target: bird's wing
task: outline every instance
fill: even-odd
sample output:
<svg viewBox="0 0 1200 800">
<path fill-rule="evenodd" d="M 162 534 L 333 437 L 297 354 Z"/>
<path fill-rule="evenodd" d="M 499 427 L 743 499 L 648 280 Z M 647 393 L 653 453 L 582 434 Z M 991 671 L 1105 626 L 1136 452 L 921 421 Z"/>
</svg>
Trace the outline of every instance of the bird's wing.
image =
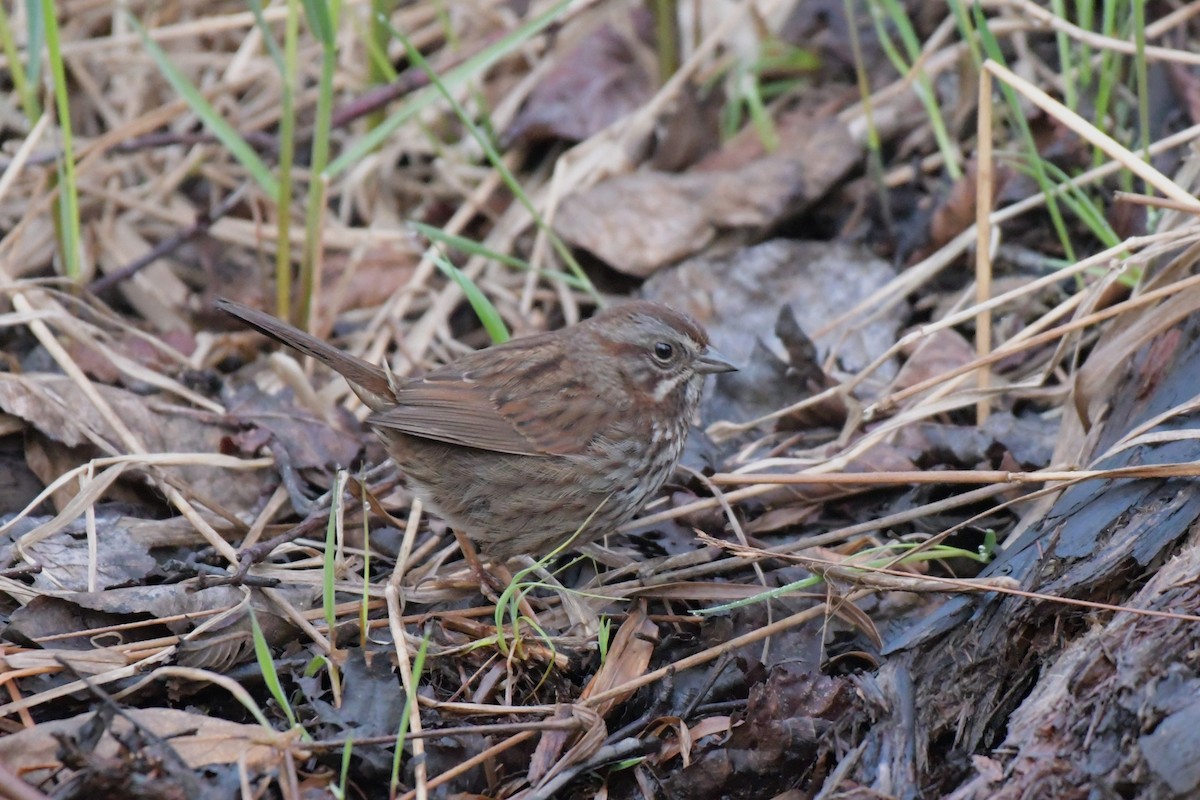
<svg viewBox="0 0 1200 800">
<path fill-rule="evenodd" d="M 525 349 L 528 358 L 497 358 L 493 347 L 403 384 L 396 389 L 396 406 L 371 415 L 370 424 L 415 436 L 479 449 L 522 455 L 562 455 L 578 452 L 609 426 L 618 422 L 624 410 L 619 403 L 606 402 L 601 393 L 577 376 L 578 370 L 559 357 L 536 358 L 537 348 Z M 504 345 L 513 356 L 522 350 Z"/>
</svg>

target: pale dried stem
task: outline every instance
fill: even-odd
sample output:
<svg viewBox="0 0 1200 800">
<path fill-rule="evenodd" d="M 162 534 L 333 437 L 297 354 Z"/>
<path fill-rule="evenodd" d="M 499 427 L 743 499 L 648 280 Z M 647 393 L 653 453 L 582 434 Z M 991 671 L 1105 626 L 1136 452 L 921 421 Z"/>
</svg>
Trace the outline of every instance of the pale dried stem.
<svg viewBox="0 0 1200 800">
<path fill-rule="evenodd" d="M 410 514 L 401 549 L 392 576 L 385 589 L 389 623 L 403 684 L 410 708 L 409 729 L 413 734 L 419 734 L 422 729 L 419 703 L 415 701 L 418 696 L 418 688 L 413 677 L 411 656 L 408 650 L 408 638 L 402 623 L 403 616 L 400 601 L 400 588 L 421 518 L 421 504 L 419 500 L 415 500 Z M 424 741 L 419 737 L 412 740 L 414 767 L 415 788 L 411 794 L 419 800 L 426 800 L 430 786 L 427 778 Z"/>
</svg>

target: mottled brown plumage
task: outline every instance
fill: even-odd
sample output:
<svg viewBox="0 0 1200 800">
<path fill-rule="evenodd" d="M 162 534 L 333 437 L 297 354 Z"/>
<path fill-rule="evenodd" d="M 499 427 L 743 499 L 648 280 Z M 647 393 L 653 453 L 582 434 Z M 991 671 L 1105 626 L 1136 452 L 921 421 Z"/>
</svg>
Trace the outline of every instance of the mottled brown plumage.
<svg viewBox="0 0 1200 800">
<path fill-rule="evenodd" d="M 485 556 L 499 560 L 522 554 L 543 555 L 580 531 L 574 545 L 593 540 L 631 518 L 669 477 L 681 453 L 706 374 L 734 369 L 709 346 L 706 332 L 690 318 L 657 303 L 634 301 L 603 311 L 586 321 L 554 332 L 514 340 L 463 357 L 418 378 L 391 380 L 386 372 L 259 311 L 221 299 L 216 306 L 263 333 L 320 360 L 344 376 L 372 413 L 367 419 L 423 501 L 450 524 L 476 542 Z"/>
</svg>

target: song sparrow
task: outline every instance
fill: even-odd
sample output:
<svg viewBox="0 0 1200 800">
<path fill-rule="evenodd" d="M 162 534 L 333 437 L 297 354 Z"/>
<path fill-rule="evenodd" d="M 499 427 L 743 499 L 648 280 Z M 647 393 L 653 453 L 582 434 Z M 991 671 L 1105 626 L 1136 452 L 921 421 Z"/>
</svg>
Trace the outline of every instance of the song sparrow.
<svg viewBox="0 0 1200 800">
<path fill-rule="evenodd" d="M 226 300 L 217 300 L 217 307 L 270 337 L 318 359 L 343 376 L 373 413 L 367 419 L 424 503 L 457 530 L 476 542 L 484 556 L 498 561 L 522 554 L 543 555 L 579 531 L 573 545 L 590 542 L 631 518 L 671 475 L 684 444 L 706 375 L 736 369 L 709 346 L 706 332 L 691 318 L 654 302 L 634 301 L 600 312 L 588 320 L 554 332 L 521 338 L 468 355 L 415 379 L 399 379 L 267 314 Z"/>
</svg>

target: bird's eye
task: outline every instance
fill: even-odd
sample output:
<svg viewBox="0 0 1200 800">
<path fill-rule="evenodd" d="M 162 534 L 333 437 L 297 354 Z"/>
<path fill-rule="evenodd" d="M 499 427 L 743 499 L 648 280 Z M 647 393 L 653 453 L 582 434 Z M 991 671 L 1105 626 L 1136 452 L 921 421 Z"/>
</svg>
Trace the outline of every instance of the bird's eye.
<svg viewBox="0 0 1200 800">
<path fill-rule="evenodd" d="M 671 344 L 664 342 L 659 342 L 654 345 L 654 355 L 657 360 L 664 363 L 670 361 L 674 353 L 674 349 Z"/>
</svg>

